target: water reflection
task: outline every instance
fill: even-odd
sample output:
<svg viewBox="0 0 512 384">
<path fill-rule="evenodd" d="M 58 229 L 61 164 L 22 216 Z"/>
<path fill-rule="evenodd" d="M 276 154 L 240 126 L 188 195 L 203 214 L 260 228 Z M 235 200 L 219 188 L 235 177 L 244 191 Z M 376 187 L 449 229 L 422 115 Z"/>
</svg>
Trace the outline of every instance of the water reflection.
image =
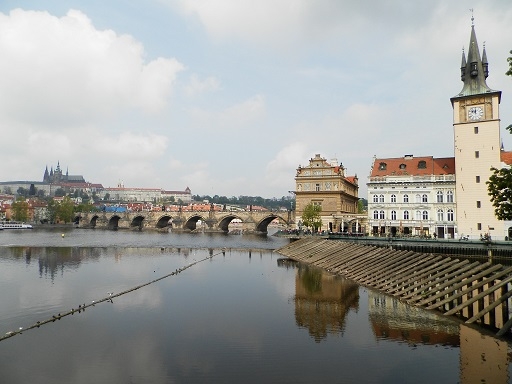
<svg viewBox="0 0 512 384">
<path fill-rule="evenodd" d="M 369 317 L 374 334 L 378 338 L 392 339 L 413 344 L 419 343 L 459 346 L 459 326 L 451 319 L 423 309 L 407 305 L 394 298 L 372 291 L 368 291 L 368 307 Z"/>
<path fill-rule="evenodd" d="M 296 269 L 294 302 L 295 306 L 295 320 L 298 327 L 308 329 L 310 336 L 318 343 L 326 339 L 329 334 L 336 334 L 343 335 L 345 328 L 346 317 L 350 310 L 358 311 L 359 299 L 359 287 L 356 283 L 328 273 L 320 269 L 302 264 L 297 264 L 288 260 L 280 260 L 278 264 L 283 267 Z"/>
</svg>

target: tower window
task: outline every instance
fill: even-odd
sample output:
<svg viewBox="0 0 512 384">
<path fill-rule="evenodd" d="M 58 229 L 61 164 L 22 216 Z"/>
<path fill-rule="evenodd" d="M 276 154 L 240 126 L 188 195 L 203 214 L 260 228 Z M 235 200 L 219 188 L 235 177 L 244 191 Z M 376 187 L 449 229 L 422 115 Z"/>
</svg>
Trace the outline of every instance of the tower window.
<svg viewBox="0 0 512 384">
<path fill-rule="evenodd" d="M 478 127 L 474 127 L 474 133 L 477 134 L 479 133 Z"/>
<path fill-rule="evenodd" d="M 481 201 L 477 201 L 476 204 L 477 208 L 481 208 Z"/>
<path fill-rule="evenodd" d="M 477 230 L 482 230 L 482 224 L 481 223 L 477 223 Z"/>
<path fill-rule="evenodd" d="M 479 158 L 479 151 L 475 151 L 475 158 Z"/>
<path fill-rule="evenodd" d="M 480 176 L 476 176 L 476 183 L 480 183 Z"/>
</svg>

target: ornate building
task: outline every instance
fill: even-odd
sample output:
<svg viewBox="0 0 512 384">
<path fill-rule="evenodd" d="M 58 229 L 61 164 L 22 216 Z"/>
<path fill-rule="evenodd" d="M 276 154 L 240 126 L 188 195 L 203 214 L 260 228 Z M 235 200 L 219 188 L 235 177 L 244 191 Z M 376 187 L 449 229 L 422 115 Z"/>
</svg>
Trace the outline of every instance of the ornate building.
<svg viewBox="0 0 512 384">
<path fill-rule="evenodd" d="M 53 184 L 70 183 L 87 183 L 82 175 L 69 175 L 67 169 L 64 175 L 60 167 L 59 161 L 55 170 L 54 171 L 52 166 L 50 171 L 48 171 L 48 167 L 46 167 L 43 178 L 43 183 Z"/>
<path fill-rule="evenodd" d="M 414 157 L 410 155 L 399 158 L 374 159 L 368 184 L 368 216 L 370 232 L 375 236 L 420 235 L 434 235 L 440 238 L 454 238 L 456 230 L 455 216 L 456 212 L 455 191 L 455 158 Z"/>
<path fill-rule="evenodd" d="M 314 158 L 309 160 L 309 165 L 305 167 L 299 166 L 295 177 L 296 185 L 295 195 L 296 199 L 296 225 L 301 228 L 301 218 L 305 207 L 310 203 L 321 206 L 322 230 L 328 230 L 332 232 L 361 232 L 361 217 L 357 215 L 358 209 L 358 176 L 345 176 L 345 168 L 334 159 L 328 162 L 317 153 Z"/>
</svg>

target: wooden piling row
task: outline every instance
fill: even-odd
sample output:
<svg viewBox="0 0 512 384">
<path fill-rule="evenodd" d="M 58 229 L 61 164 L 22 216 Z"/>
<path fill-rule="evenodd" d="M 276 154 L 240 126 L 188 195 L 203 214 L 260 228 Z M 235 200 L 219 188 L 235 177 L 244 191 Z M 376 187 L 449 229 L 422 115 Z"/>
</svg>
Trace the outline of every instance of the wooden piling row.
<svg viewBox="0 0 512 384">
<path fill-rule="evenodd" d="M 454 315 L 464 319 L 468 323 L 475 323 L 497 329 L 497 336 L 511 335 L 512 319 L 509 309 L 512 302 L 512 267 L 505 268 L 500 264 L 475 262 L 408 250 L 401 250 L 319 238 L 310 237 L 295 241 L 277 250 L 279 254 L 297 261 L 317 266 L 334 274 L 338 274 L 351 279 L 364 286 L 374 288 L 393 296 L 408 304 L 442 312 L 447 316 Z"/>
</svg>

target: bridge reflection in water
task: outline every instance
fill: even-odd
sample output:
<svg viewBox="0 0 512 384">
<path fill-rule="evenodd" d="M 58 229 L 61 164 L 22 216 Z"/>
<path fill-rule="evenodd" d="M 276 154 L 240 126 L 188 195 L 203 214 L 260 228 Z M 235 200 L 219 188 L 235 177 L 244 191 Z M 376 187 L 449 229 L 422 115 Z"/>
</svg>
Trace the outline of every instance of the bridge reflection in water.
<svg viewBox="0 0 512 384">
<path fill-rule="evenodd" d="M 349 311 L 358 311 L 361 299 L 360 291 L 367 297 L 369 318 L 376 340 L 394 340 L 408 344 L 413 348 L 418 344 L 459 347 L 460 351 L 460 380 L 461 384 L 474 383 L 507 383 L 510 358 L 507 342 L 496 338 L 492 334 L 487 335 L 481 331 L 431 311 L 407 305 L 396 298 L 388 296 L 371 289 L 362 288 L 352 280 L 331 274 L 320 268 L 287 259 L 278 259 L 279 267 L 296 269 L 294 304 L 296 324 L 301 328 L 307 329 L 311 337 L 318 343 L 328 340 L 328 335 L 336 334 L 343 336 Z"/>
</svg>

